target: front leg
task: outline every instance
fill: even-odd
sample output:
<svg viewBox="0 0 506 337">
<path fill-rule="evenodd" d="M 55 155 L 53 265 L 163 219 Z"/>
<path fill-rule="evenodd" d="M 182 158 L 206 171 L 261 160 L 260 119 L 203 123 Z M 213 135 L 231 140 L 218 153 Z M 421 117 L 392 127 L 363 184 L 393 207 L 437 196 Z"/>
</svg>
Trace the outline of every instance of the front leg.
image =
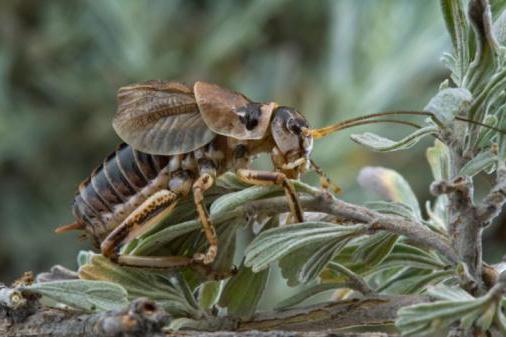
<svg viewBox="0 0 506 337">
<path fill-rule="evenodd" d="M 288 200 L 291 213 L 298 223 L 303 222 L 303 212 L 294 187 L 285 174 L 280 172 L 262 171 L 243 169 L 239 169 L 237 172 L 239 178 L 245 182 L 256 185 L 271 185 L 275 184 L 283 187 Z"/>
</svg>

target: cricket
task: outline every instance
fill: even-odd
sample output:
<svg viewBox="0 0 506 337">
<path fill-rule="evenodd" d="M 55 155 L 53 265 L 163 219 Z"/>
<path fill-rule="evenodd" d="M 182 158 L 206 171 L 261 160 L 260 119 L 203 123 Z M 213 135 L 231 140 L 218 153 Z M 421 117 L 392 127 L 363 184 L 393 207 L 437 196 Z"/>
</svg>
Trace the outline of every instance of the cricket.
<svg viewBox="0 0 506 337">
<path fill-rule="evenodd" d="M 310 158 L 314 140 L 339 130 L 370 123 L 394 123 L 419 128 L 415 123 L 394 119 L 371 119 L 393 115 L 414 115 L 434 117 L 433 113 L 411 111 L 385 112 L 361 116 L 318 129 L 312 129 L 303 115 L 294 108 L 280 105 L 274 102 L 264 103 L 253 102 L 242 94 L 214 84 L 198 81 L 191 87 L 175 81 L 152 80 L 123 87 L 118 90 L 118 109 L 113 121 L 113 128 L 124 142 L 110 155 L 80 184 L 73 202 L 73 213 L 77 222 L 56 228 L 57 234 L 73 230 L 84 230 L 104 256 L 121 265 L 151 268 L 172 268 L 199 264 L 208 265 L 214 261 L 219 250 L 218 239 L 204 202 L 205 194 L 219 176 L 228 171 L 234 171 L 242 181 L 254 185 L 279 185 L 284 189 L 290 208 L 289 222 L 299 223 L 304 221 L 304 214 L 290 179 L 298 179 L 309 169 L 319 174 L 322 189 L 338 189 Z M 191 195 L 208 244 L 207 251 L 197 253 L 193 257 L 179 256 L 135 256 L 119 254 L 121 247 L 150 229 L 168 215 L 177 206 L 178 201 Z M 274 171 L 259 171 L 250 169 L 251 160 L 260 153 L 270 153 Z M 457 116 L 457 120 L 479 125 L 503 132 L 491 126 Z"/>
</svg>

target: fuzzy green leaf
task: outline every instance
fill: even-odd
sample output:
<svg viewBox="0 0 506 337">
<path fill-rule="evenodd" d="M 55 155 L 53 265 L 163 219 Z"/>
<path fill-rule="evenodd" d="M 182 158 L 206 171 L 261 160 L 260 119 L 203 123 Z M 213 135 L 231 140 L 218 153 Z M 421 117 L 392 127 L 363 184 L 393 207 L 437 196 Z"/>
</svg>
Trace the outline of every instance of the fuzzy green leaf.
<svg viewBox="0 0 506 337">
<path fill-rule="evenodd" d="M 463 88 L 446 88 L 437 93 L 428 103 L 424 110 L 434 113 L 436 119 L 445 125 L 447 125 L 453 121 L 456 116 L 470 107 L 473 98 L 471 93 L 467 90 Z"/>
<path fill-rule="evenodd" d="M 474 326 L 485 332 L 490 328 L 494 321 L 499 330 L 503 330 L 501 326 L 501 303 L 492 292 L 476 299 L 459 288 L 455 289 L 444 286 L 437 286 L 439 287 L 429 289 L 429 293 L 435 297 L 444 298 L 445 300 L 428 303 L 419 304 L 399 309 L 396 325 L 401 331 L 403 336 L 432 336 L 436 331 L 443 332 L 452 324 L 459 321 L 462 328 L 468 329 Z"/>
<path fill-rule="evenodd" d="M 159 248 L 164 246 L 168 246 L 170 242 L 185 235 L 197 230 L 201 229 L 201 222 L 197 219 L 188 221 L 167 227 L 157 232 L 143 238 L 138 241 L 133 249 L 131 249 L 130 254 L 135 255 L 144 255 L 152 253 Z"/>
<path fill-rule="evenodd" d="M 497 304 L 495 303 L 491 303 L 476 321 L 475 324 L 481 331 L 487 331 L 489 330 L 492 323 L 496 314 L 496 310 Z"/>
<path fill-rule="evenodd" d="M 445 19 L 446 27 L 450 35 L 455 55 L 456 55 L 455 76 L 458 84 L 463 77 L 469 62 L 469 56 L 467 36 L 468 32 L 467 22 L 462 3 L 460 0 L 440 0 L 441 6 L 444 19 Z"/>
<path fill-rule="evenodd" d="M 500 306 L 497 306 L 496 315 L 494 321 L 495 325 L 500 332 L 501 332 L 503 336 L 506 335 L 506 318 Z M 502 306 L 503 308 L 504 306 L 504 305 Z"/>
<path fill-rule="evenodd" d="M 477 304 L 472 301 L 464 301 L 460 302 L 450 301 L 441 301 L 437 302 L 420 304 L 402 308 L 398 312 L 398 318 L 395 325 L 401 330 L 403 336 L 408 336 L 427 337 L 432 336 L 439 332 L 446 330 L 450 324 L 461 319 L 467 315 L 468 321 L 473 321 L 478 318 L 480 312 Z M 435 320 L 439 324 L 432 324 Z"/>
<path fill-rule="evenodd" d="M 199 305 L 203 308 L 207 309 L 214 305 L 218 300 L 221 290 L 222 281 L 209 281 L 202 284 L 199 289 Z"/>
<path fill-rule="evenodd" d="M 213 214 L 226 211 L 231 210 L 247 202 L 265 197 L 269 195 L 280 194 L 284 192 L 279 186 L 273 185 L 271 186 L 254 186 L 244 189 L 240 191 L 226 194 L 219 198 L 211 205 L 210 209 L 210 213 Z"/>
<path fill-rule="evenodd" d="M 488 1 L 476 0 L 471 0 L 469 3 L 468 15 L 474 31 L 476 40 L 476 46 L 477 46 L 473 64 L 476 70 L 480 69 L 484 71 L 482 67 L 487 66 L 493 67 L 492 63 L 496 54 L 498 53 L 499 46 L 495 36 L 492 21 L 492 15 Z"/>
<path fill-rule="evenodd" d="M 489 128 L 483 127 L 480 132 L 477 143 L 477 148 L 482 149 L 487 147 L 491 145 L 493 141 L 495 136 L 497 135 L 497 131 Z M 499 119 L 495 115 L 489 114 L 484 117 L 483 123 L 493 127 L 498 127 Z M 498 116 L 501 112 L 502 106 L 496 109 Z"/>
<path fill-rule="evenodd" d="M 90 263 L 92 256 L 96 254 L 91 251 L 88 251 L 80 250 L 77 256 L 77 263 L 79 267 L 88 263 Z"/>
<path fill-rule="evenodd" d="M 255 273 L 265 268 L 270 264 L 295 251 L 313 243 L 318 243 L 322 245 L 332 242 L 336 243 L 365 233 L 367 226 L 363 225 L 354 225 L 344 226 L 331 223 L 321 222 L 308 222 L 297 224 L 270 229 L 261 233 L 255 239 L 248 247 L 246 251 L 246 256 L 245 265 L 252 268 Z"/>
<path fill-rule="evenodd" d="M 428 126 L 417 130 L 411 134 L 400 140 L 396 141 L 371 133 L 367 132 L 362 134 L 354 134 L 349 137 L 357 143 L 367 147 L 368 148 L 373 151 L 380 152 L 387 152 L 403 150 L 407 149 L 411 147 L 424 137 L 433 134 L 437 133 L 437 128 L 433 126 Z"/>
<path fill-rule="evenodd" d="M 303 247 L 291 253 L 280 259 L 279 264 L 283 277 L 286 279 L 289 286 L 293 287 L 301 283 L 306 283 L 312 280 L 318 276 L 332 258 L 342 250 L 349 240 L 341 240 L 343 241 L 331 242 L 324 244 L 319 242 L 315 242 L 309 245 Z"/>
<path fill-rule="evenodd" d="M 446 145 L 439 140 L 435 140 L 432 147 L 427 148 L 426 153 L 426 157 L 431 167 L 432 173 L 435 180 L 448 180 L 450 175 L 449 153 Z"/>
<path fill-rule="evenodd" d="M 437 261 L 432 257 L 427 257 L 422 255 L 406 253 L 400 253 L 395 250 L 380 264 L 373 270 L 378 270 L 396 268 L 403 268 L 407 267 L 416 269 L 437 270 L 442 270 L 447 266 L 442 263 Z"/>
<path fill-rule="evenodd" d="M 479 173 L 488 167 L 496 162 L 497 158 L 495 154 L 490 151 L 485 151 L 480 153 L 471 160 L 466 163 L 461 169 L 459 173 L 460 176 L 469 176 L 471 177 Z"/>
<path fill-rule="evenodd" d="M 259 272 L 253 272 L 252 269 L 248 268 L 243 265 L 239 270 L 238 274 L 236 275 L 228 281 L 223 290 L 219 302 L 219 306 L 226 307 L 229 314 L 235 317 L 246 319 L 250 318 L 255 312 L 256 308 L 265 288 L 269 274 L 269 269 L 265 269 Z"/>
<path fill-rule="evenodd" d="M 384 232 L 380 232 L 376 233 L 368 238 L 359 246 L 357 248 L 352 257 L 352 261 L 360 261 L 366 264 L 371 267 L 375 266 L 382 263 L 391 253 L 398 239 L 398 235 Z"/>
<path fill-rule="evenodd" d="M 360 172 L 357 179 L 359 184 L 368 191 L 376 193 L 383 197 L 386 200 L 404 204 L 411 208 L 418 219 L 422 218 L 421 217 L 420 207 L 417 199 L 408 182 L 398 173 L 394 170 L 381 167 L 365 167 Z"/>
<path fill-rule="evenodd" d="M 177 274 L 167 275 L 156 271 L 140 270 L 137 268 L 130 268 L 117 265 L 101 255 L 92 255 L 90 263 L 84 265 L 79 268 L 79 274 L 80 278 L 88 280 L 96 280 L 112 282 L 121 285 L 127 292 L 130 300 L 140 297 L 147 297 L 155 301 L 169 313 L 179 316 L 183 315 L 193 317 L 200 317 L 201 312 L 196 302 L 186 294 L 187 288 L 182 280 L 178 280 Z"/>
<path fill-rule="evenodd" d="M 443 285 L 433 287 L 429 287 L 427 293 L 431 296 L 439 300 L 463 301 L 473 300 L 475 298 L 460 287 L 451 287 Z"/>
<path fill-rule="evenodd" d="M 127 291 L 119 285 L 111 282 L 83 280 L 66 280 L 64 281 L 56 281 L 40 283 L 35 283 L 25 288 L 28 290 L 46 297 L 56 302 L 65 304 L 74 308 L 89 311 L 103 311 L 119 309 L 128 304 L 127 295 Z"/>
<path fill-rule="evenodd" d="M 368 276 L 376 274 L 380 272 L 391 270 L 399 270 L 407 268 L 421 270 L 442 270 L 447 266 L 439 260 L 433 255 L 418 248 L 404 243 L 397 243 L 393 248 L 392 252 L 381 263 L 375 266 L 371 266 L 361 261 L 353 262 L 353 257 L 357 248 L 362 242 L 367 240 L 367 238 L 362 238 L 355 241 L 355 245 L 349 245 L 339 253 L 333 261 L 345 266 L 359 275 Z M 324 271 L 321 276 L 325 282 L 343 282 L 345 278 Z M 391 274 L 387 279 L 391 280 Z"/>
<path fill-rule="evenodd" d="M 503 11 L 499 17 L 496 20 L 493 25 L 493 28 L 494 34 L 499 44 L 503 45 L 503 47 L 506 43 L 506 11 Z"/>
<path fill-rule="evenodd" d="M 394 279 L 390 280 L 385 284 L 378 288 L 383 292 L 391 294 L 409 294 L 422 292 L 426 286 L 436 284 L 455 276 L 452 271 L 437 271 L 429 273 L 425 270 L 420 272 L 408 270 L 405 274 L 401 274 Z"/>
</svg>

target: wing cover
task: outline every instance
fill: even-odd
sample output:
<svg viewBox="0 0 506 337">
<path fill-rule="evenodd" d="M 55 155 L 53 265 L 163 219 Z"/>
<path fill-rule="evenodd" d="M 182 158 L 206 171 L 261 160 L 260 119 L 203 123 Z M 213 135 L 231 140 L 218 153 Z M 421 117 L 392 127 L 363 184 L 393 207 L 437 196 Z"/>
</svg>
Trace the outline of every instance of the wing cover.
<svg viewBox="0 0 506 337">
<path fill-rule="evenodd" d="M 127 86 L 120 88 L 118 92 L 118 109 L 113 121 L 113 127 L 120 138 L 137 150 L 150 154 L 167 155 L 186 153 L 203 146 L 212 141 L 216 134 L 210 130 L 202 118 L 195 98 L 190 88 L 177 81 L 148 81 Z"/>
<path fill-rule="evenodd" d="M 276 106 L 275 103 L 264 104 L 252 102 L 242 94 L 226 89 L 214 84 L 199 81 L 194 84 L 194 92 L 197 103 L 203 119 L 210 129 L 215 133 L 240 139 L 261 139 L 266 133 L 270 124 L 271 115 Z"/>
</svg>

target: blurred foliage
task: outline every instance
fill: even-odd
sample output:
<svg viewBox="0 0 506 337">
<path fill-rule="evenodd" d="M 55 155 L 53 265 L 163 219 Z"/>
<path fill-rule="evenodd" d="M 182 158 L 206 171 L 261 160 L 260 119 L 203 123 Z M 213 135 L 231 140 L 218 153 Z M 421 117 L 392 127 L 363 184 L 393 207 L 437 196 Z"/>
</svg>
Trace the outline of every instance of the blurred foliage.
<svg viewBox="0 0 506 337">
<path fill-rule="evenodd" d="M 174 79 L 189 82 L 200 79 L 221 84 L 242 92 L 253 99 L 275 101 L 298 107 L 315 127 L 365 113 L 407 107 L 421 109 L 436 92 L 437 85 L 448 73 L 438 61 L 442 51 L 450 49 L 437 1 L 384 0 L 340 1 L 265 0 L 261 1 L 142 1 L 129 0 L 91 1 L 50 1 L 21 0 L 0 2 L 0 231 L 0 279 L 8 280 L 28 269 L 43 270 L 57 262 L 75 267 L 75 252 L 90 245 L 86 242 L 80 243 L 72 237 L 53 235 L 52 228 L 72 221 L 70 204 L 78 184 L 119 142 L 112 129 L 110 121 L 115 110 L 115 91 L 122 85 L 147 79 Z M 355 179 L 359 168 L 365 165 L 385 165 L 402 172 L 421 201 L 428 198 L 426 187 L 431 180 L 429 166 L 412 159 L 421 157 L 424 146 L 417 146 L 414 151 L 377 156 L 350 141 L 347 131 L 316 143 L 314 158 L 344 190 L 346 199 L 356 201 L 365 199 L 356 189 Z M 410 131 L 399 127 L 373 125 L 367 128 L 397 138 Z"/>
</svg>

